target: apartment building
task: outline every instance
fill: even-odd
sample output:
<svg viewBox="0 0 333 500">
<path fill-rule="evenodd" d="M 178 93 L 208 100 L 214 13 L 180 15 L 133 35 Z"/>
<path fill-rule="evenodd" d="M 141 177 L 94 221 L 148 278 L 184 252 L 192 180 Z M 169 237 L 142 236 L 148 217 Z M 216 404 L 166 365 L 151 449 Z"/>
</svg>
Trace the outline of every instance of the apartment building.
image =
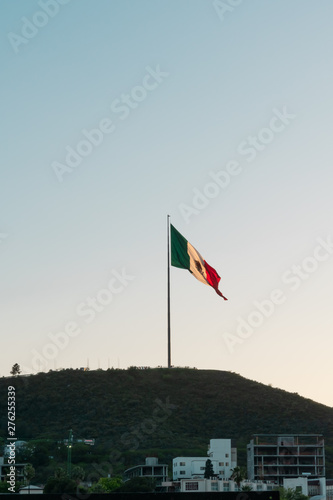
<svg viewBox="0 0 333 500">
<path fill-rule="evenodd" d="M 324 440 L 322 435 L 318 434 L 300 434 L 296 435 L 288 434 L 255 434 L 247 447 L 247 466 L 248 478 L 251 480 L 262 480 L 271 481 L 282 486 L 284 478 L 306 477 L 311 478 L 319 478 L 325 476 L 325 459 Z"/>
</svg>

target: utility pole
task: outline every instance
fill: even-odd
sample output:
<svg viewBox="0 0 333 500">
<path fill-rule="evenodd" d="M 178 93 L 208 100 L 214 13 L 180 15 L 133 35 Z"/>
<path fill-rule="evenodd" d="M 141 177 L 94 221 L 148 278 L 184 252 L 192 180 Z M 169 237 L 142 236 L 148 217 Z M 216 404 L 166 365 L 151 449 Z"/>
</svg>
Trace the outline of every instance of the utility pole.
<svg viewBox="0 0 333 500">
<path fill-rule="evenodd" d="M 168 368 L 171 368 L 171 332 L 170 309 L 170 215 L 167 215 L 167 335 L 168 357 Z"/>
</svg>

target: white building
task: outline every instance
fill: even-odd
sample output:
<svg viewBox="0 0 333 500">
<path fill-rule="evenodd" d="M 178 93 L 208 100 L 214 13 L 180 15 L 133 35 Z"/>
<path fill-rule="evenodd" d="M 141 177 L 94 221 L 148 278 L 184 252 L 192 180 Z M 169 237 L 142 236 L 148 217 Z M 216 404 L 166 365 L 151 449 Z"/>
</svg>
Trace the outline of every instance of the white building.
<svg viewBox="0 0 333 500">
<path fill-rule="evenodd" d="M 326 498 L 326 478 L 321 478 L 311 479 L 310 477 L 306 476 L 295 478 L 283 478 L 283 487 L 286 489 L 293 489 L 300 492 L 305 495 L 309 497 L 317 497 Z"/>
<path fill-rule="evenodd" d="M 211 460 L 214 473 L 217 477 L 222 478 L 229 479 L 232 473 L 231 470 L 237 466 L 237 451 L 235 447 L 232 447 L 231 439 L 211 439 L 210 442 L 207 453 L 208 457 L 177 457 L 173 459 L 173 478 L 175 482 L 180 479 L 195 478 L 204 478 L 206 462 L 208 458 Z"/>
<path fill-rule="evenodd" d="M 333 500 L 333 479 L 326 479 L 326 494 L 327 500 Z"/>
<path fill-rule="evenodd" d="M 43 494 L 43 487 L 36 486 L 34 485 L 29 485 L 31 486 L 26 486 L 20 489 L 19 493 L 22 494 Z"/>
<path fill-rule="evenodd" d="M 243 486 L 255 491 L 259 492 L 266 491 L 272 491 L 278 489 L 276 484 L 258 481 L 253 482 L 246 480 L 247 481 L 242 481 L 239 489 L 236 483 L 232 480 L 212 479 L 195 478 L 191 479 L 182 479 L 178 481 L 171 481 L 163 482 L 162 485 L 168 491 L 191 492 L 229 492 L 242 491 Z"/>
</svg>

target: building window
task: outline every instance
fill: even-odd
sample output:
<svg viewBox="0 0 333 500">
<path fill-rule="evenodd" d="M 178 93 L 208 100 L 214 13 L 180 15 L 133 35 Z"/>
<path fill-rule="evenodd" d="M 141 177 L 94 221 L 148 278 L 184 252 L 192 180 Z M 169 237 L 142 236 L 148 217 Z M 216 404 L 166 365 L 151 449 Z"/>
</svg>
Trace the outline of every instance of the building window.
<svg viewBox="0 0 333 500">
<path fill-rule="evenodd" d="M 197 491 L 198 489 L 198 482 L 186 482 L 185 485 L 185 490 L 188 491 Z"/>
<path fill-rule="evenodd" d="M 200 467 L 200 470 L 205 470 L 205 467 Z"/>
<path fill-rule="evenodd" d="M 177 467 L 177 463 L 174 463 L 174 467 Z"/>
<path fill-rule="evenodd" d="M 183 470 L 181 471 L 180 472 L 181 475 L 185 475 L 185 471 Z"/>
<path fill-rule="evenodd" d="M 226 466 L 229 466 L 229 462 L 226 462 Z"/>
<path fill-rule="evenodd" d="M 229 454 L 225 454 L 225 457 L 228 458 L 229 458 Z"/>
<path fill-rule="evenodd" d="M 224 475 L 224 471 L 222 470 L 220 470 L 219 473 L 220 475 Z"/>
<path fill-rule="evenodd" d="M 185 462 L 180 462 L 180 466 L 185 466 Z"/>
<path fill-rule="evenodd" d="M 211 483 L 211 491 L 218 491 L 218 485 L 217 481 L 215 481 Z"/>
<path fill-rule="evenodd" d="M 219 466 L 224 466 L 224 462 L 219 462 Z"/>
</svg>

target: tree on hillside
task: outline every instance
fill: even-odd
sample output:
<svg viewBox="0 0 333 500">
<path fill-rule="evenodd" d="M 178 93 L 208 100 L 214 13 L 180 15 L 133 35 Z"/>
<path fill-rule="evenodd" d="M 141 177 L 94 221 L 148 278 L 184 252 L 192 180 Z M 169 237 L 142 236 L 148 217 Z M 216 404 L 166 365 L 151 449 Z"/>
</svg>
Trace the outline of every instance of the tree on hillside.
<svg viewBox="0 0 333 500">
<path fill-rule="evenodd" d="M 205 468 L 204 477 L 205 479 L 209 479 L 214 476 L 214 471 L 212 461 L 209 459 L 207 459 L 205 464 Z"/>
<path fill-rule="evenodd" d="M 83 480 L 85 476 L 85 472 L 83 468 L 79 466 L 75 466 L 72 468 L 71 477 L 78 485 Z"/>
<path fill-rule="evenodd" d="M 49 447 L 45 443 L 36 441 L 32 441 L 25 444 L 19 448 L 17 455 L 19 458 L 18 462 L 21 461 L 31 463 L 37 470 L 41 466 L 45 466 L 49 465 L 50 460 L 49 455 Z"/>
<path fill-rule="evenodd" d="M 114 476 L 116 477 L 109 478 L 104 477 L 100 478 L 98 482 L 91 488 L 91 491 L 95 493 L 109 493 L 119 488 L 123 483 L 122 477 L 118 477 Z"/>
<path fill-rule="evenodd" d="M 65 470 L 61 467 L 57 467 L 54 472 L 54 478 L 57 479 L 62 479 L 66 478 L 67 474 Z"/>
<path fill-rule="evenodd" d="M 89 492 L 92 493 L 99 493 L 97 494 L 105 493 L 105 491 L 103 485 L 99 482 L 97 482 L 90 487 Z"/>
<path fill-rule="evenodd" d="M 20 374 L 21 372 L 20 365 L 16 363 L 12 366 L 12 368 L 10 372 L 11 375 L 15 376 Z"/>
<path fill-rule="evenodd" d="M 75 493 L 78 487 L 76 481 L 73 479 L 69 478 L 65 470 L 61 467 L 57 467 L 54 472 L 54 475 L 48 478 L 44 488 L 44 493 L 49 494 Z M 81 471 L 77 470 L 77 475 L 81 475 Z M 81 469 L 79 466 L 77 469 Z"/>
<path fill-rule="evenodd" d="M 70 479 L 68 476 L 60 479 L 54 477 L 50 477 L 47 482 L 44 488 L 44 494 L 62 494 L 64 493 L 73 494 L 77 491 L 77 486 L 74 480 Z"/>
<path fill-rule="evenodd" d="M 91 447 L 86 445 L 87 444 L 79 443 L 75 443 L 75 446 L 72 447 L 72 464 L 85 462 L 86 463 L 91 463 L 91 454 L 92 452 Z"/>
<path fill-rule="evenodd" d="M 24 476 L 26 480 L 28 485 L 28 490 L 30 494 L 30 484 L 31 480 L 35 475 L 35 468 L 29 463 L 27 463 L 24 467 Z"/>
<path fill-rule="evenodd" d="M 19 493 L 20 488 L 24 486 L 25 485 L 19 482 L 16 482 L 14 489 L 14 491 L 7 489 L 10 488 L 10 484 L 6 481 L 0 481 L 0 495 L 3 494 L 12 494 Z"/>
<path fill-rule="evenodd" d="M 119 492 L 135 492 L 140 493 L 149 492 L 153 492 L 155 488 L 155 482 L 152 478 L 144 477 L 135 477 L 125 482 L 116 490 L 114 491 Z"/>
</svg>

